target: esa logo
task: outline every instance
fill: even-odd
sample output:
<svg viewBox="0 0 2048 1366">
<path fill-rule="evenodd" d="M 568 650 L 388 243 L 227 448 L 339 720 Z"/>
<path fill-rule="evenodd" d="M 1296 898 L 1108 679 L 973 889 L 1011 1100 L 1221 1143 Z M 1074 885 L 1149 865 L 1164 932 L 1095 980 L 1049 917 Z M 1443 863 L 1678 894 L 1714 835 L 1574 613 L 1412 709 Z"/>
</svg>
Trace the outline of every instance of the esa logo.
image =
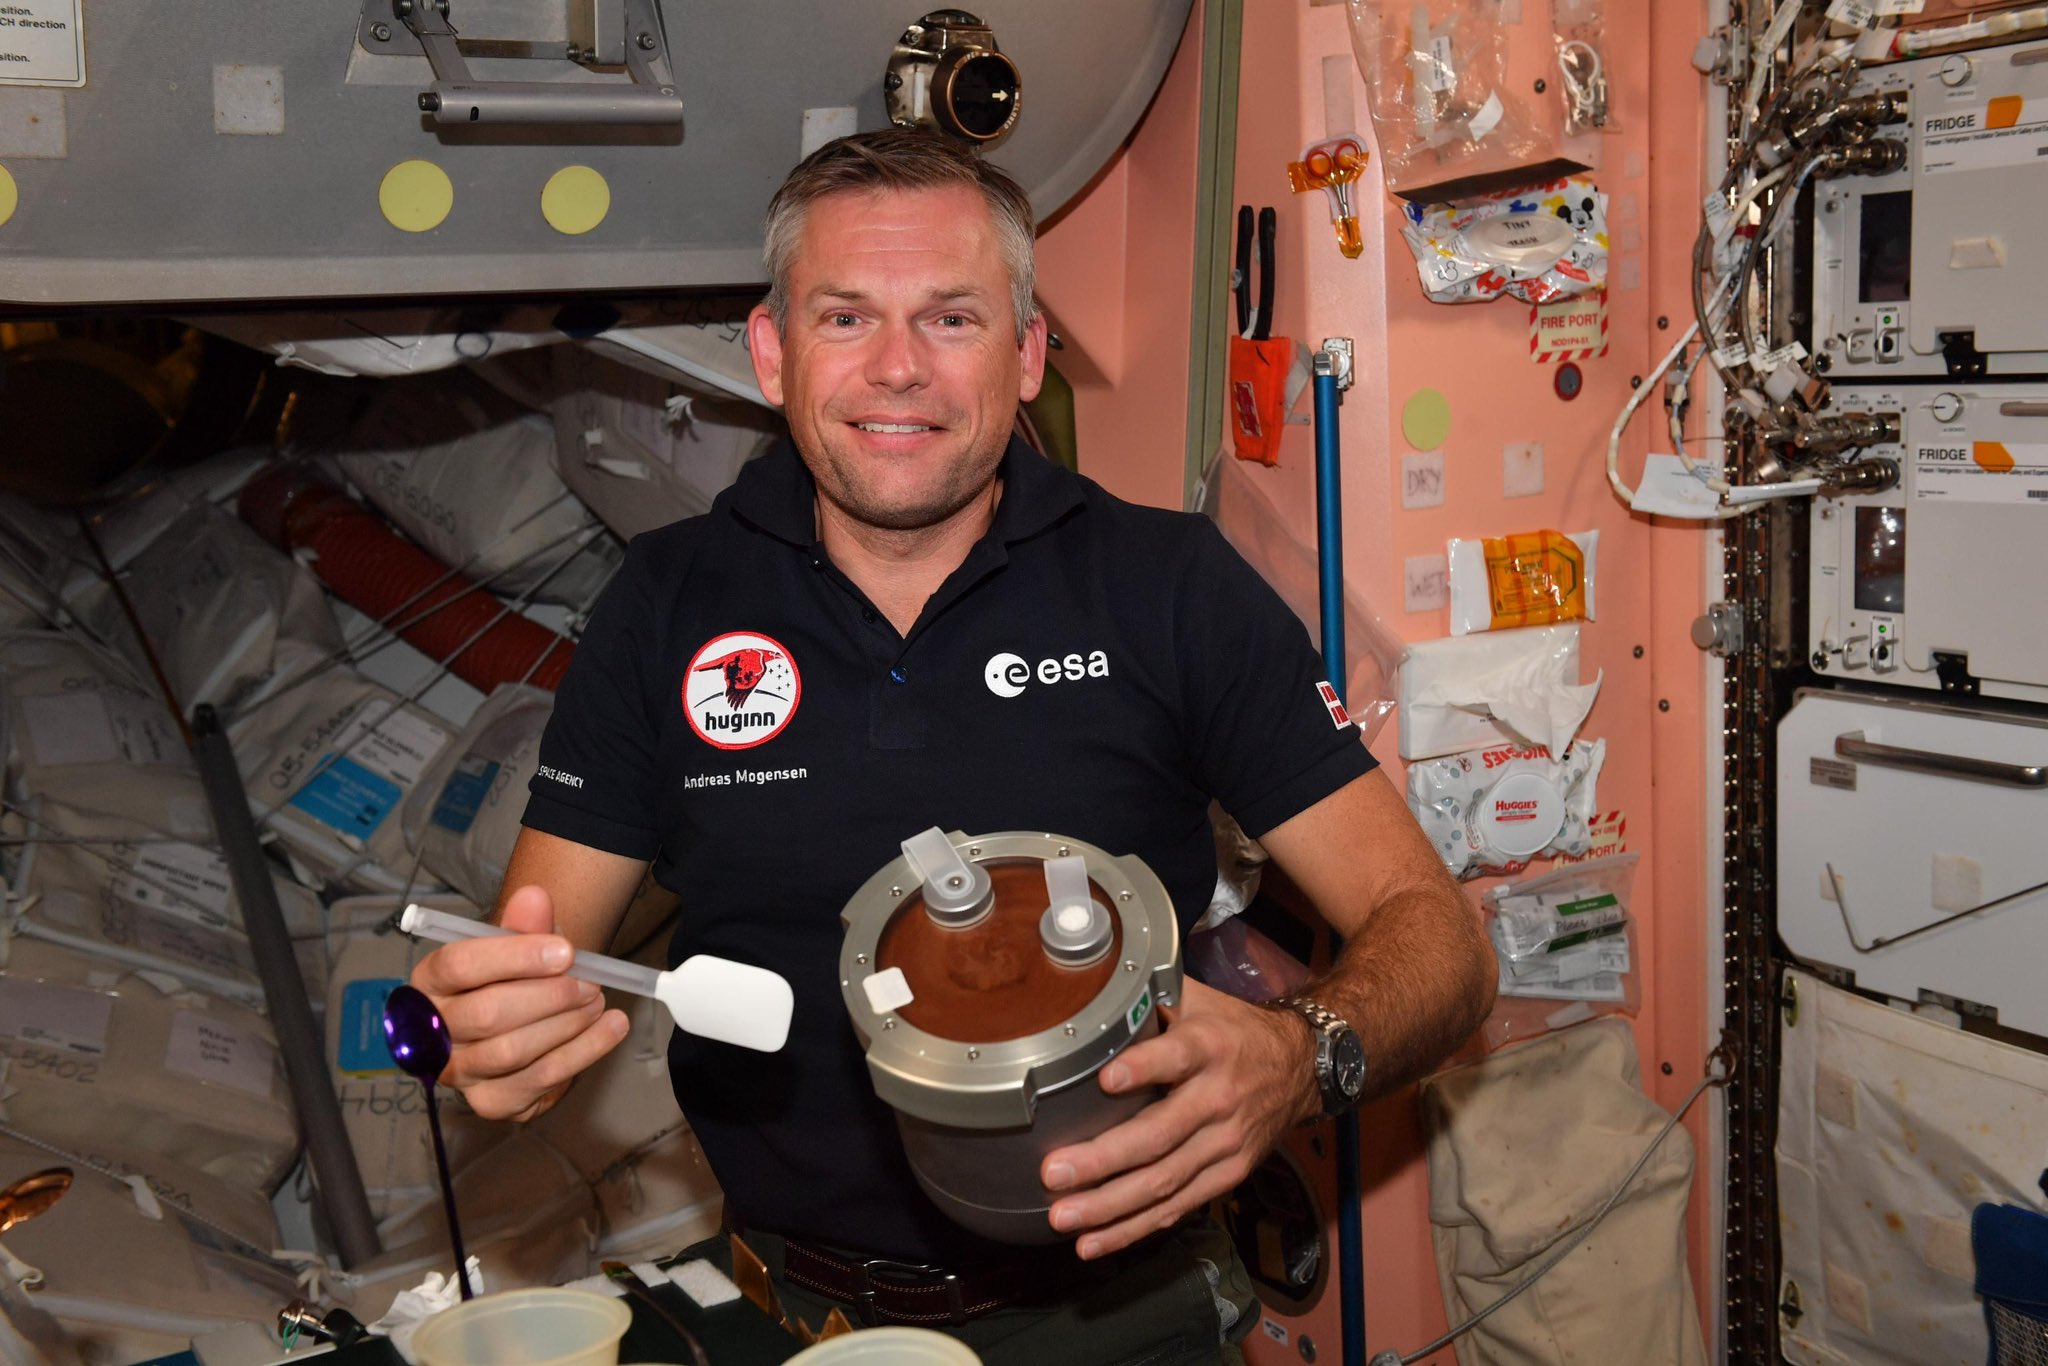
<svg viewBox="0 0 2048 1366">
<path fill-rule="evenodd" d="M 1000 697 L 1012 698 L 1021 694 L 1034 677 L 1042 684 L 1049 685 L 1063 681 L 1076 681 L 1086 678 L 1104 678 L 1110 675 L 1105 651 L 1097 650 L 1084 656 L 1078 653 L 1070 653 L 1062 657 L 1048 657 L 1038 662 L 1035 668 L 1019 655 L 1006 652 L 993 656 L 985 666 L 984 679 L 990 691 Z"/>
</svg>

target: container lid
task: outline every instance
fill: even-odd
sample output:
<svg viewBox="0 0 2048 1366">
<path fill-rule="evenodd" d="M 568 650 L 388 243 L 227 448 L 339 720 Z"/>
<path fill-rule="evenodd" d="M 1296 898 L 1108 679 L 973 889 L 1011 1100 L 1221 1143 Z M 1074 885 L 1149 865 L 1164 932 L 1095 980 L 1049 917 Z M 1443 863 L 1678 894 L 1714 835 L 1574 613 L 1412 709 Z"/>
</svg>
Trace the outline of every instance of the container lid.
<svg viewBox="0 0 2048 1366">
<path fill-rule="evenodd" d="M 1553 841 L 1562 827 L 1566 806 L 1556 785 L 1535 771 L 1508 774 L 1484 793 L 1473 812 L 1477 825 L 1475 833 L 1485 848 L 1518 858 L 1533 856 Z"/>
<path fill-rule="evenodd" d="M 1139 859 L 1115 857 L 1077 840 L 1030 831 L 977 836 L 933 832 L 917 837 L 919 854 L 893 859 L 855 893 L 841 914 L 846 933 L 840 956 L 842 998 L 864 1047 L 877 1093 L 899 1111 L 937 1123 L 974 1129 L 1029 1125 L 1039 1096 L 1091 1074 L 1132 1039 L 1159 1005 L 1174 1004 L 1180 987 L 1179 939 L 1172 903 L 1159 879 Z M 965 925 L 930 907 L 921 874 L 944 860 L 926 837 L 943 837 L 989 886 L 989 910 Z"/>
<path fill-rule="evenodd" d="M 919 1366 L 978 1366 L 982 1358 L 958 1339 L 931 1330 L 907 1327 L 886 1327 L 861 1330 L 822 1340 L 791 1357 L 788 1366 Z"/>
</svg>

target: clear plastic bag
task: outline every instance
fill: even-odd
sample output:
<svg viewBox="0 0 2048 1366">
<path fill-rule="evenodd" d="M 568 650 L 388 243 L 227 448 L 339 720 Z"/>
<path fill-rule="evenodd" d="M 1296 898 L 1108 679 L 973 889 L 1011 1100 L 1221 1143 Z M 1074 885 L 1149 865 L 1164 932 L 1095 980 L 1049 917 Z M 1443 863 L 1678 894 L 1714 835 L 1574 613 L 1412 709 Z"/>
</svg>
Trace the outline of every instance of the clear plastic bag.
<svg viewBox="0 0 2048 1366">
<path fill-rule="evenodd" d="M 1589 133 L 1611 133 L 1620 131 L 1610 112 L 1605 14 L 1605 0 L 1554 0 L 1553 33 L 1558 56 L 1559 90 L 1564 112 L 1563 133 L 1568 137 Z"/>
<path fill-rule="evenodd" d="M 1482 906 L 1499 973 L 1497 1004 L 1482 1028 L 1482 1040 L 1490 1050 L 1604 1014 L 1636 1015 L 1641 1005 L 1640 964 L 1630 905 L 1637 854 L 1627 853 L 1562 867 L 1546 874 L 1499 885 L 1484 894 Z"/>
<path fill-rule="evenodd" d="M 1304 986 L 1311 976 L 1310 970 L 1285 949 L 1235 915 L 1214 928 L 1197 930 L 1189 935 L 1184 960 L 1187 971 L 1205 985 L 1254 1003 L 1269 1001 Z"/>
<path fill-rule="evenodd" d="M 1366 84 L 1388 189 L 1407 198 L 1446 198 L 1484 187 L 1471 182 L 1502 175 L 1547 159 L 1550 150 L 1531 112 L 1506 82 L 1508 36 L 1498 0 L 1348 0 L 1353 51 Z"/>
</svg>

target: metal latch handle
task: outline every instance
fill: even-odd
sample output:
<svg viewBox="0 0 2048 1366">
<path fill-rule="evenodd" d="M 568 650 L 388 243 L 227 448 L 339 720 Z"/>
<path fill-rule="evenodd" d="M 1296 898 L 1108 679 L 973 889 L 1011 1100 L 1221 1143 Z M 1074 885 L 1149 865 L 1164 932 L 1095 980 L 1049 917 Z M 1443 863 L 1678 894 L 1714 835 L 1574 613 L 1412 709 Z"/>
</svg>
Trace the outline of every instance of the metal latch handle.
<svg viewBox="0 0 2048 1366">
<path fill-rule="evenodd" d="M 654 0 L 624 0 L 617 16 L 628 36 L 621 49 L 632 83 L 480 81 L 472 77 L 457 33 L 448 18 L 448 0 L 391 0 L 394 16 L 416 38 L 434 70 L 435 84 L 419 96 L 419 107 L 438 124 L 602 125 L 673 126 L 682 123 L 683 115 L 664 32 Z M 598 39 L 608 49 L 613 47 L 609 32 Z"/>
<path fill-rule="evenodd" d="M 2025 788 L 2048 788 L 2048 764 L 2020 765 L 1883 744 L 1865 739 L 1859 731 L 1836 737 L 1834 751 L 1839 758 L 1932 775 Z"/>
</svg>

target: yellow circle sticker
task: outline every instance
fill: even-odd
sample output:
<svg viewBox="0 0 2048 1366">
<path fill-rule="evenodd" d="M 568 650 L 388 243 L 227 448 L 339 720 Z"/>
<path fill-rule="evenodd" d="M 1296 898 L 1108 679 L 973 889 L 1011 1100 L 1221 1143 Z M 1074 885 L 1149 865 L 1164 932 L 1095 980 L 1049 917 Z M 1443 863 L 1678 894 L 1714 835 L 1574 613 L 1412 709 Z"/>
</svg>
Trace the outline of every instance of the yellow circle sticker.
<svg viewBox="0 0 2048 1366">
<path fill-rule="evenodd" d="M 399 163 L 388 171 L 379 187 L 379 205 L 384 216 L 393 226 L 407 232 L 425 232 L 440 226 L 453 208 L 454 188 L 446 172 L 432 162 L 414 159 Z"/>
<path fill-rule="evenodd" d="M 0 225 L 4 225 L 12 216 L 18 205 L 18 192 L 16 184 L 11 175 L 4 166 L 0 166 Z"/>
<path fill-rule="evenodd" d="M 1404 436 L 1412 447 L 1420 451 L 1438 450 L 1442 447 L 1451 426 L 1451 410 L 1447 398 L 1436 388 L 1423 388 L 1411 395 L 1404 406 L 1401 419 Z"/>
<path fill-rule="evenodd" d="M 556 230 L 566 235 L 580 235 L 597 227 L 608 215 L 611 197 L 608 184 L 602 174 L 587 166 L 573 165 L 560 169 L 549 179 L 541 194 L 541 208 L 545 219 Z"/>
</svg>

